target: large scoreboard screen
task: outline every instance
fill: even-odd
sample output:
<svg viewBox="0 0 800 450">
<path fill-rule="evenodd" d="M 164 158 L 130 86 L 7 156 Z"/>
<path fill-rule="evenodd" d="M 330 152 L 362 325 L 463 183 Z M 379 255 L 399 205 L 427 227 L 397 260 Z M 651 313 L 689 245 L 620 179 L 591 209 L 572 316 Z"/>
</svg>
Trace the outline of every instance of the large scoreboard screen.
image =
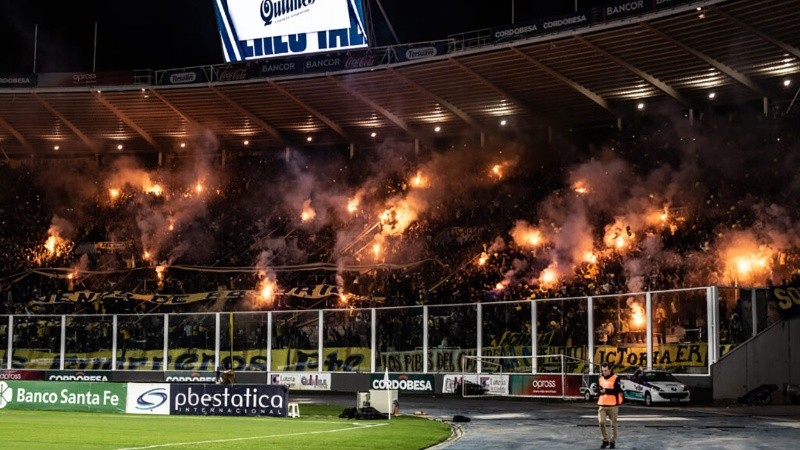
<svg viewBox="0 0 800 450">
<path fill-rule="evenodd" d="M 341 51 L 369 46 L 366 30 L 365 17 L 362 0 L 214 0 L 215 8 L 224 55 L 226 62 L 232 62 L 273 57 L 281 57 L 320 52 Z"/>
</svg>

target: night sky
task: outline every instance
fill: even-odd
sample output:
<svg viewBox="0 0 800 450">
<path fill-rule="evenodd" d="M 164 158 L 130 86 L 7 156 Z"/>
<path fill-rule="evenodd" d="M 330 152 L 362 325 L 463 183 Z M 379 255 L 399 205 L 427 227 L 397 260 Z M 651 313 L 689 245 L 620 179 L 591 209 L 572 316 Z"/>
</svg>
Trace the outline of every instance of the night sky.
<svg viewBox="0 0 800 450">
<path fill-rule="evenodd" d="M 224 63 L 215 19 L 213 0 L 164 0 L 110 1 L 90 0 L 76 1 L 0 0 L 0 37 L 3 43 L 0 55 L 0 73 L 33 71 L 34 25 L 40 26 L 36 72 L 91 71 L 94 35 L 94 22 L 98 22 L 97 70 L 160 69 Z M 511 0 L 381 0 L 386 12 L 402 43 L 442 39 L 452 34 L 511 23 Z M 516 21 L 568 12 L 574 10 L 574 0 L 546 1 L 516 0 Z M 375 1 L 370 0 L 373 23 L 378 45 L 389 45 L 394 43 Z M 608 2 L 606 1 L 579 0 L 581 8 Z"/>
</svg>

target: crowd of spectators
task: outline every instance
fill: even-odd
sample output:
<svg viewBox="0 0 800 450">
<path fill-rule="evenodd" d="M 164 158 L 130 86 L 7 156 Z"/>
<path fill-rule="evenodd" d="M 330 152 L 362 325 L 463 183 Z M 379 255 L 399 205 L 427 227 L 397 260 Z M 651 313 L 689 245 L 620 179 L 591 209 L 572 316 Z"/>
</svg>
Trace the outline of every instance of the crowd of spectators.
<svg viewBox="0 0 800 450">
<path fill-rule="evenodd" d="M 603 254 L 597 262 L 581 264 L 552 286 L 543 286 L 531 277 L 508 280 L 522 260 L 530 274 L 542 271 L 549 262 L 512 242 L 507 233 L 520 218 L 536 223 L 536 204 L 569 188 L 565 183 L 569 168 L 597 153 L 599 147 L 610 149 L 639 173 L 690 163 L 725 184 L 713 187 L 703 214 L 692 215 L 676 230 L 664 230 L 660 236 L 662 246 L 682 258 L 709 245 L 723 226 L 730 230 L 759 226 L 759 217 L 741 203 L 779 203 L 787 211 L 797 211 L 797 198 L 786 194 L 770 175 L 777 169 L 769 158 L 798 151 L 798 135 L 785 118 L 758 118 L 748 115 L 739 117 L 717 116 L 695 126 L 689 139 L 668 119 L 572 135 L 557 143 L 529 143 L 534 161 L 522 161 L 518 170 L 503 181 L 481 189 L 458 192 L 422 216 L 401 235 L 387 238 L 384 262 L 403 262 L 404 268 L 373 268 L 335 273 L 331 270 L 281 271 L 275 274 L 282 289 L 320 284 L 338 285 L 352 297 L 346 304 L 335 298 L 319 300 L 280 298 L 267 306 L 244 302 L 221 305 L 198 304 L 175 306 L 129 300 L 51 303 L 47 300 L 71 291 L 119 291 L 146 294 L 180 294 L 226 290 L 256 290 L 260 279 L 257 271 L 224 270 L 220 268 L 252 267 L 265 249 L 272 249 L 272 265 L 335 263 L 337 223 L 313 229 L 299 229 L 286 210 L 276 206 L 279 193 L 271 193 L 275 201 L 252 205 L 253 194 L 275 191 L 271 174 L 282 164 L 277 156 L 255 153 L 229 156 L 217 192 L 206 204 L 207 211 L 178 233 L 191 248 L 176 259 L 160 280 L 155 270 L 156 262 L 145 261 L 131 212 L 136 200 L 130 199 L 110 205 L 100 195 L 83 207 L 69 246 L 43 257 L 43 247 L 53 215 L 71 213 L 61 205 L 56 206 L 42 180 L 40 162 L 0 164 L 0 270 L 0 314 L 197 312 L 210 310 L 297 309 L 320 307 L 438 305 L 509 300 L 577 297 L 624 293 L 630 289 L 621 254 Z M 707 284 L 684 265 L 655 262 L 639 283 L 643 292 Z M 585 340 L 582 329 L 572 330 L 566 317 L 587 314 L 577 306 L 559 309 L 559 319 L 543 320 L 539 330 L 547 330 L 555 343 Z M 468 320 L 459 308 L 447 317 L 432 318 L 435 345 L 446 345 L 458 331 L 446 324 Z M 332 329 L 325 339 L 341 345 L 364 342 L 363 319 Z M 390 325 L 379 336 L 383 348 L 413 348 L 418 344 Z M 789 279 L 800 261 L 796 249 L 782 252 L 779 278 Z M 725 164 L 702 157 L 702 146 L 714 144 L 731 157 Z M 85 252 L 85 245 L 96 242 L 122 242 L 123 250 Z M 65 274 L 41 269 L 80 267 L 88 274 L 69 281 Z M 309 165 L 329 166 L 337 157 L 314 156 Z M 343 161 L 350 172 L 359 173 L 358 161 Z M 345 173 L 338 182 L 358 181 L 358 175 Z M 304 333 L 286 333 L 287 339 L 308 340 Z M 187 324 L 183 341 L 199 333 Z M 556 145 L 569 145 L 574 152 L 553 152 Z M 482 266 L 475 261 L 485 251 L 489 258 Z M 491 248 L 498 236 L 505 240 L 503 247 Z M 208 270 L 187 270 L 178 266 L 201 266 Z M 194 239 L 200 229 L 212 238 Z M 407 248 L 415 248 L 414 259 L 406 258 Z M 643 248 L 633 248 L 627 256 L 642 254 Z M 753 147 L 765 149 L 755 161 Z M 515 321 L 513 313 L 502 318 L 504 323 Z M 140 333 L 131 328 L 131 341 Z M 502 338 L 498 329 L 490 339 Z M 520 329 L 531 324 L 515 323 Z"/>
</svg>

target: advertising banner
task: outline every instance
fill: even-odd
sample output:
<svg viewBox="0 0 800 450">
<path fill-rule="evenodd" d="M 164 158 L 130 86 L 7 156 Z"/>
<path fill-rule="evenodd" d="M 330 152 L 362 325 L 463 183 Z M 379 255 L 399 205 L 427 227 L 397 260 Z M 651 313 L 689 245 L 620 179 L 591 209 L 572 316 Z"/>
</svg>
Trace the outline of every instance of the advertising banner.
<svg viewBox="0 0 800 450">
<path fill-rule="evenodd" d="M 524 375 L 510 374 L 509 391 L 510 395 L 525 396 L 550 397 L 580 397 L 581 375 L 546 375 L 542 374 L 536 375 Z"/>
<path fill-rule="evenodd" d="M 271 57 L 281 57 L 318 52 L 349 50 L 368 46 L 364 10 L 361 0 L 216 0 L 214 4 L 223 51 L 226 62 L 232 62 Z"/>
<path fill-rule="evenodd" d="M 133 83 L 134 79 L 132 72 L 120 71 L 111 71 L 107 72 L 65 72 L 43 73 L 38 75 L 38 87 L 66 87 L 89 86 L 101 85 L 105 86 L 110 85 L 128 85 Z"/>
<path fill-rule="evenodd" d="M 202 385 L 186 384 L 171 385 L 170 392 L 170 415 L 237 416 L 268 416 L 287 417 L 288 390 L 285 386 L 273 385 L 220 385 L 206 384 Z"/>
<path fill-rule="evenodd" d="M 162 415 L 168 415 L 170 412 L 170 384 L 140 383 L 127 383 L 127 399 L 125 408 L 125 412 L 129 414 Z"/>
<path fill-rule="evenodd" d="M 185 69 L 178 69 L 165 71 L 161 73 L 159 84 L 162 85 L 179 85 L 201 83 L 205 83 L 209 81 L 207 74 L 203 68 L 189 68 Z"/>
<path fill-rule="evenodd" d="M 288 58 L 284 59 L 271 59 L 260 62 L 260 77 L 276 77 L 302 74 L 304 70 L 304 64 L 305 60 L 302 58 Z"/>
<path fill-rule="evenodd" d="M 45 380 L 50 381 L 69 381 L 92 382 L 106 382 L 111 381 L 112 376 L 110 371 L 67 371 L 69 370 L 62 371 L 47 371 L 45 375 Z"/>
<path fill-rule="evenodd" d="M 27 73 L 14 73 L 10 74 L 0 74 L 0 88 L 24 88 L 35 87 L 37 84 L 37 74 Z"/>
<path fill-rule="evenodd" d="M 0 372 L 0 381 L 20 381 L 24 380 L 31 381 L 43 381 L 45 378 L 45 371 L 29 370 L 4 370 Z"/>
<path fill-rule="evenodd" d="M 443 380 L 442 393 L 449 394 L 460 394 L 464 392 L 463 383 L 470 383 L 482 393 L 490 395 L 505 396 L 509 395 L 509 375 L 490 375 L 445 375 Z M 468 388 L 467 391 L 474 391 Z"/>
<path fill-rule="evenodd" d="M 167 383 L 216 383 L 217 379 L 216 372 L 206 371 L 166 371 L 164 374 L 164 381 Z"/>
<path fill-rule="evenodd" d="M 654 10 L 653 0 L 626 0 L 607 4 L 601 7 L 603 20 L 611 20 L 631 16 L 643 14 Z"/>
<path fill-rule="evenodd" d="M 448 44 L 445 42 L 435 42 L 426 45 L 424 44 L 420 44 L 413 46 L 402 46 L 394 47 L 395 51 L 395 55 L 398 62 L 402 62 L 420 60 L 444 55 L 448 53 Z"/>
<path fill-rule="evenodd" d="M 220 82 L 227 82 L 248 80 L 260 76 L 261 66 L 255 63 L 241 63 L 239 64 L 235 64 L 215 66 L 213 68 L 213 80 Z"/>
<path fill-rule="evenodd" d="M 112 412 L 121 413 L 125 412 L 126 396 L 126 384 L 118 383 L 82 383 L 26 381 L 0 381 L 0 409 L 47 410 L 97 412 Z"/>
<path fill-rule="evenodd" d="M 301 373 L 270 373 L 269 378 L 271 385 L 283 385 L 292 390 L 330 391 L 331 387 L 331 373 Z"/>
<path fill-rule="evenodd" d="M 434 376 L 429 374 L 390 374 L 388 383 L 384 378 L 385 374 L 376 374 L 372 373 L 370 377 L 370 389 L 383 390 L 390 389 L 408 393 L 434 393 Z"/>
<path fill-rule="evenodd" d="M 583 10 L 566 15 L 537 19 L 533 21 L 526 22 L 493 28 L 491 32 L 493 41 L 498 42 L 523 38 L 532 36 L 558 32 L 588 25 L 593 22 L 592 15 L 590 10 Z"/>
</svg>

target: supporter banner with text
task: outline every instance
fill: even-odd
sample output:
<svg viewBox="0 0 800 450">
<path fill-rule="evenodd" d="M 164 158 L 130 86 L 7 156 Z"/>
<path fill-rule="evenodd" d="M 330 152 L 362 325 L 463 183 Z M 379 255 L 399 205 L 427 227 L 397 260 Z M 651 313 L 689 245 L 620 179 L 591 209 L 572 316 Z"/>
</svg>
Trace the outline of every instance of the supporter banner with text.
<svg viewBox="0 0 800 450">
<path fill-rule="evenodd" d="M 0 409 L 45 410 L 124 413 L 126 405 L 126 383 L 80 383 L 58 382 L 24 381 L 0 381 Z"/>
<path fill-rule="evenodd" d="M 96 302 L 127 301 L 143 302 L 170 306 L 183 305 L 199 302 L 214 301 L 236 301 L 244 299 L 247 295 L 256 295 L 254 291 L 218 291 L 187 294 L 136 294 L 122 291 L 102 292 L 81 291 L 53 294 L 46 296 L 41 296 L 33 303 L 44 304 L 62 304 L 75 303 L 80 304 Z"/>
<path fill-rule="evenodd" d="M 800 287 L 792 286 L 780 286 L 771 289 L 772 298 L 777 301 L 777 307 L 781 314 L 785 316 L 792 316 L 800 313 Z"/>
</svg>

